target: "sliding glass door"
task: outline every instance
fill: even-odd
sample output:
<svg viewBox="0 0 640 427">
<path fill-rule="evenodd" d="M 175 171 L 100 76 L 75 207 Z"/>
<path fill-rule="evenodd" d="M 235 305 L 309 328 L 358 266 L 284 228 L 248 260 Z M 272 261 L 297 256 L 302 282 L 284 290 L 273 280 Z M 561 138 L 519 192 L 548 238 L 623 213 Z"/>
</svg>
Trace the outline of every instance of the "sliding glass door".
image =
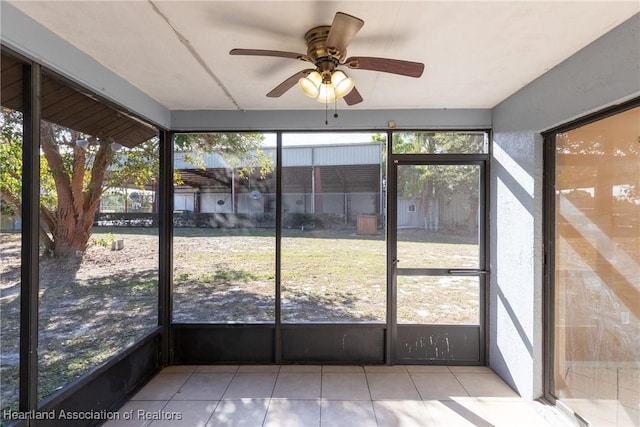
<svg viewBox="0 0 640 427">
<path fill-rule="evenodd" d="M 547 272 L 551 294 L 549 300 L 553 327 L 550 331 L 550 345 L 553 349 L 549 393 L 589 425 L 625 426 L 640 425 L 640 142 L 640 105 L 585 125 L 550 135 L 548 154 L 553 168 L 548 196 L 550 207 L 550 228 L 548 232 L 550 265 Z"/>
</svg>

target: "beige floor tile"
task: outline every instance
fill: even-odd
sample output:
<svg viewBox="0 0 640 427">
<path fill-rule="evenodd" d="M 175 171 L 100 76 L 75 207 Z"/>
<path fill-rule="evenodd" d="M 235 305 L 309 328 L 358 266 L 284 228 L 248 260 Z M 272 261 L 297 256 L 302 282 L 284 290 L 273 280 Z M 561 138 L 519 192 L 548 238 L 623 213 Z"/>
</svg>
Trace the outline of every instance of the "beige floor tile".
<svg viewBox="0 0 640 427">
<path fill-rule="evenodd" d="M 364 366 L 354 365 L 322 365 L 322 373 L 360 373 L 364 372 Z"/>
<path fill-rule="evenodd" d="M 520 396 L 499 377 L 495 374 L 491 375 L 481 374 L 455 374 L 457 379 L 468 393 L 471 397 L 496 398 L 517 398 Z"/>
<path fill-rule="evenodd" d="M 164 407 L 160 413 L 154 415 L 160 415 L 161 419 L 152 422 L 148 427 L 194 427 L 205 426 L 218 405 L 218 401 L 171 401 Z"/>
<path fill-rule="evenodd" d="M 435 365 L 429 366 L 409 365 L 405 367 L 409 373 L 426 373 L 430 372 L 441 373 L 451 373 L 448 366 L 439 366 Z"/>
<path fill-rule="evenodd" d="M 230 374 L 236 373 L 238 369 L 238 365 L 202 365 L 196 367 L 196 373 L 232 373 Z"/>
<path fill-rule="evenodd" d="M 618 370 L 619 387 L 624 388 L 638 392 L 640 392 L 640 369 L 630 369 L 623 368 Z"/>
<path fill-rule="evenodd" d="M 320 417 L 321 409 L 319 400 L 306 400 L 284 399 L 271 399 L 264 424 L 265 427 L 320 427 Z"/>
<path fill-rule="evenodd" d="M 279 373 L 288 372 L 314 373 L 322 373 L 322 365 L 283 365 L 280 369 Z"/>
<path fill-rule="evenodd" d="M 279 372 L 280 366 L 278 365 L 240 365 L 238 368 L 237 373 L 275 373 Z"/>
<path fill-rule="evenodd" d="M 423 401 L 400 401 L 394 400 L 392 401 L 377 401 L 373 402 L 374 410 L 378 426 L 391 427 L 399 426 L 406 427 L 421 427 L 433 425 L 431 417 Z"/>
<path fill-rule="evenodd" d="M 640 392 L 624 388 L 618 388 L 618 400 L 620 404 L 624 406 L 637 411 L 640 410 Z"/>
<path fill-rule="evenodd" d="M 223 399 L 238 399 L 249 398 L 253 399 L 266 398 L 270 398 L 272 394 L 277 377 L 277 373 L 237 373 L 232 380 L 223 397 Z"/>
<path fill-rule="evenodd" d="M 640 412 L 636 412 L 627 408 L 622 407 L 617 400 L 593 399 L 563 399 L 563 401 L 569 408 L 587 421 L 590 426 L 600 427 L 623 426 L 640 426 Z"/>
<path fill-rule="evenodd" d="M 319 399 L 321 396 L 321 373 L 306 373 L 290 372 L 286 373 L 280 372 L 277 379 L 273 394 L 273 398 L 307 399 Z"/>
<path fill-rule="evenodd" d="M 216 365 L 212 366 L 176 366 L 157 375 L 121 409 L 120 413 L 133 410 L 131 419 L 112 420 L 106 423 L 106 427 L 208 426 L 294 427 L 299 426 L 379 427 L 404 426 L 457 426 L 534 427 L 565 425 L 521 398 L 496 374 L 484 367 L 410 366 L 375 366 L 293 365 L 278 366 L 266 365 Z M 640 412 L 632 406 L 623 406 L 619 400 L 594 400 L 589 398 L 568 400 L 566 404 L 592 423 L 592 427 L 629 426 L 640 427 Z M 639 394 L 634 390 L 625 389 L 623 396 L 633 404 Z M 148 416 L 139 417 L 138 411 Z"/>
<path fill-rule="evenodd" d="M 468 397 L 468 394 L 453 374 L 449 373 L 411 373 L 411 377 L 420 395 L 423 400 L 448 400 L 459 397 Z"/>
<path fill-rule="evenodd" d="M 479 415 L 479 409 L 471 399 L 463 400 L 435 400 L 425 401 L 424 403 L 428 410 L 434 426 L 453 427 L 493 427 L 491 423 L 486 419 Z"/>
<path fill-rule="evenodd" d="M 636 410 L 625 406 L 619 405 L 618 410 L 617 420 L 620 425 L 627 425 L 629 426 L 640 427 L 640 410 Z"/>
<path fill-rule="evenodd" d="M 235 374 L 226 374 L 212 373 L 204 374 L 194 373 L 182 386 L 174 396 L 172 400 L 220 400 L 224 394 Z"/>
<path fill-rule="evenodd" d="M 321 427 L 373 427 L 377 426 L 373 405 L 371 401 L 321 401 Z"/>
<path fill-rule="evenodd" d="M 365 375 L 364 373 L 322 373 L 322 398 L 332 400 L 369 400 L 371 399 Z"/>
<path fill-rule="evenodd" d="M 167 374 L 161 373 L 157 375 L 135 395 L 133 396 L 131 400 L 170 400 L 191 375 L 190 373 L 169 373 Z"/>
<path fill-rule="evenodd" d="M 496 374 L 491 368 L 484 366 L 448 366 L 449 370 L 454 374 L 465 373 L 470 373 L 481 374 L 479 373 L 488 374 Z"/>
<path fill-rule="evenodd" d="M 224 400 L 219 403 L 206 426 L 207 427 L 258 427 L 263 425 L 269 404 L 269 399 L 240 399 L 238 400 Z"/>
<path fill-rule="evenodd" d="M 366 374 L 372 400 L 420 400 L 421 397 L 417 390 L 415 385 L 408 373 L 375 372 Z"/>
<path fill-rule="evenodd" d="M 398 365 L 393 366 L 377 365 L 371 366 L 365 366 L 364 368 L 366 373 L 373 373 L 380 372 L 385 373 L 389 372 L 400 373 L 406 373 L 407 369 L 406 366 Z"/>
<path fill-rule="evenodd" d="M 544 427 L 549 425 L 545 420 L 534 408 L 531 403 L 522 401 L 498 401 L 493 400 L 489 401 L 476 401 L 475 406 L 479 408 L 478 413 L 481 417 L 497 427 L 501 426 L 508 427 Z"/>
<path fill-rule="evenodd" d="M 169 366 L 165 368 L 160 372 L 162 373 L 192 373 L 196 371 L 197 367 L 196 365 L 175 365 L 173 366 Z"/>
<path fill-rule="evenodd" d="M 572 364 L 574 365 L 569 367 L 569 373 L 573 373 L 579 375 L 589 378 L 599 383 L 604 383 L 616 385 L 618 381 L 618 370 L 614 368 L 599 367 L 596 363 L 594 366 L 581 366 L 576 364 Z"/>
<path fill-rule="evenodd" d="M 589 396 L 598 399 L 616 399 L 618 389 L 617 384 L 613 384 L 609 382 L 600 381 L 594 377 L 587 376 L 579 374 L 573 371 L 569 371 L 565 378 L 566 385 L 574 393 L 578 392 L 582 395 Z M 587 373 L 591 372 L 595 374 L 597 371 L 593 369 L 589 371 L 582 371 Z M 606 377 L 606 375 L 601 374 L 600 377 Z"/>
<path fill-rule="evenodd" d="M 162 410 L 167 403 L 167 401 L 129 401 L 118 411 L 119 419 L 106 422 L 102 427 L 146 427 L 152 422 L 144 416 L 148 413 L 156 413 Z"/>
</svg>

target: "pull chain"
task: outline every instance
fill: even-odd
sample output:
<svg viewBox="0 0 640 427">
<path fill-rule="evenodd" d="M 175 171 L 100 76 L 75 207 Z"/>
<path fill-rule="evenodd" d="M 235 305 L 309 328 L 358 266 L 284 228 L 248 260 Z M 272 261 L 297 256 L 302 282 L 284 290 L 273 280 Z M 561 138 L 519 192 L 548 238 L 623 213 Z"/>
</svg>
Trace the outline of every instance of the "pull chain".
<svg viewBox="0 0 640 427">
<path fill-rule="evenodd" d="M 325 103 L 325 125 L 328 125 L 328 103 Z"/>
</svg>

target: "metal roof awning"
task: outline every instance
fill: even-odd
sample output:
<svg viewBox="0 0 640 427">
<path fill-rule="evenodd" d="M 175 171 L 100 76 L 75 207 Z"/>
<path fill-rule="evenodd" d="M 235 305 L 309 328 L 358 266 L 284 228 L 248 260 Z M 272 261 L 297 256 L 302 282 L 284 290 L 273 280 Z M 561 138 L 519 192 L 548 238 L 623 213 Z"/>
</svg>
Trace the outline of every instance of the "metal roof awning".
<svg viewBox="0 0 640 427">
<path fill-rule="evenodd" d="M 275 179 L 273 175 L 263 178 L 257 173 L 248 174 L 245 178 L 236 177 L 232 178 L 233 170 L 222 168 L 208 168 L 206 169 L 179 169 L 179 174 L 184 185 L 194 188 L 201 189 L 205 188 L 210 191 L 224 193 L 232 191 L 231 187 L 235 184 L 237 192 L 247 192 L 254 187 L 266 192 L 275 192 Z M 320 166 L 316 178 L 321 180 L 314 185 L 321 186 L 323 192 L 332 193 L 355 192 L 380 192 L 380 165 L 335 165 L 333 166 Z M 282 173 L 282 193 L 288 193 L 311 192 L 313 187 L 312 176 L 314 172 L 311 166 L 303 167 L 284 167 Z"/>
<path fill-rule="evenodd" d="M 123 146 L 131 148 L 157 136 L 158 132 L 156 128 L 114 108 L 106 103 L 80 91 L 49 73 L 43 72 L 41 98 L 41 119 L 100 138 L 106 138 L 110 137 Z M 1 65 L 1 105 L 19 111 L 23 109 L 23 64 L 8 55 L 2 54 Z"/>
</svg>

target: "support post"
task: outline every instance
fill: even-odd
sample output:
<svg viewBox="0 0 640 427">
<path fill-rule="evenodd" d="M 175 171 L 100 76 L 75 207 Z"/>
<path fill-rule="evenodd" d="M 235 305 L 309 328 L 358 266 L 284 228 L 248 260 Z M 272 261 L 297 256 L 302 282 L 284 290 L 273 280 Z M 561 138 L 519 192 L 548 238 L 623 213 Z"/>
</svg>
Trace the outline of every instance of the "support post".
<svg viewBox="0 0 640 427">
<path fill-rule="evenodd" d="M 282 225 L 283 216 L 282 207 L 282 173 L 283 169 L 282 160 L 282 132 L 278 132 L 276 136 L 277 140 L 276 153 L 276 193 L 275 232 L 276 244 L 275 263 L 276 267 L 275 274 L 275 348 L 274 360 L 276 364 L 280 364 L 282 360 L 282 340 L 281 286 L 281 257 Z"/>
<path fill-rule="evenodd" d="M 161 328 L 160 355 L 160 362 L 163 367 L 168 365 L 171 361 L 171 323 L 173 303 L 172 293 L 173 281 L 173 245 L 173 207 L 174 203 L 173 184 L 173 132 L 161 130 L 159 137 L 159 164 L 160 162 L 158 193 L 157 195 L 159 208 L 158 216 L 159 220 L 159 260 L 158 303 L 158 323 Z"/>
<path fill-rule="evenodd" d="M 37 409 L 38 361 L 39 254 L 40 155 L 41 71 L 40 64 L 25 64 L 23 74 L 23 147 L 22 206 L 21 286 L 20 303 L 20 366 L 19 411 L 24 412 Z"/>
</svg>

